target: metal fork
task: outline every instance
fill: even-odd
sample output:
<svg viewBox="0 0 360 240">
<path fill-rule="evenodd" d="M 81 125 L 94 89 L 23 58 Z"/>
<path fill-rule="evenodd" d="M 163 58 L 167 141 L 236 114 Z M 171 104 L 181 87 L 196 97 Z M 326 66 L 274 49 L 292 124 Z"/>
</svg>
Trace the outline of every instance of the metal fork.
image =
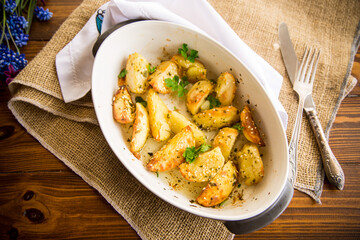
<svg viewBox="0 0 360 240">
<path fill-rule="evenodd" d="M 297 149 L 298 149 L 299 135 L 301 128 L 301 124 L 304 105 L 305 100 L 307 96 L 311 95 L 315 76 L 316 71 L 320 54 L 320 51 L 310 49 L 306 48 L 300 67 L 297 73 L 293 88 L 297 93 L 299 97 L 299 103 L 298 110 L 292 135 L 289 145 L 289 160 L 291 168 L 289 179 L 292 184 L 294 184 L 296 177 Z M 312 59 L 309 66 L 310 57 Z"/>
</svg>

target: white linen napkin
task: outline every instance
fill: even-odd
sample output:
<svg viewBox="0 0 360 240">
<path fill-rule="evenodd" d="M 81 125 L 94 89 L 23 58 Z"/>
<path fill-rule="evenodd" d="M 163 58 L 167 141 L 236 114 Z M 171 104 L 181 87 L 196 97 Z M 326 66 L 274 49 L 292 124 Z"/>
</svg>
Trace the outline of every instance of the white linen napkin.
<svg viewBox="0 0 360 240">
<path fill-rule="evenodd" d="M 150 19 L 168 21 L 184 25 L 202 32 L 216 40 L 228 49 L 244 63 L 262 84 L 269 95 L 277 110 L 281 118 L 284 127 L 286 130 L 288 117 L 286 112 L 278 99 L 283 77 L 264 60 L 242 41 L 225 21 L 212 7 L 206 0 L 130 0 L 112 0 L 99 8 L 99 11 L 105 11 L 101 32 L 103 33 L 115 24 L 131 19 Z M 71 42 L 62 49 L 56 56 L 56 68 L 64 101 L 69 102 L 74 101 L 84 96 L 91 89 L 91 77 L 94 58 L 92 54 L 92 48 L 99 35 L 96 24 L 96 17 L 97 13 L 95 13 Z"/>
</svg>

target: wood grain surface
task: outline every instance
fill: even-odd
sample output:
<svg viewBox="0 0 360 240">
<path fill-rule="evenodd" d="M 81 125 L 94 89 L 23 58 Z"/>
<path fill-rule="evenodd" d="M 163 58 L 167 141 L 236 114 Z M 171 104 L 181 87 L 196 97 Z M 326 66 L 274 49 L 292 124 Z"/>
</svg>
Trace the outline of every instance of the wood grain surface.
<svg viewBox="0 0 360 240">
<path fill-rule="evenodd" d="M 105 200 L 99 193 L 88 185 L 65 165 L 44 148 L 20 125 L 7 108 L 7 102 L 11 98 L 6 86 L 2 85 L 0 89 L 0 239 L 139 239 L 138 235 L 122 217 Z M 317 204 L 308 196 L 300 192 L 296 191 L 289 206 L 282 215 L 271 224 L 264 228 L 253 233 L 234 237 L 237 239 L 360 239 L 360 87 L 358 83 L 355 89 L 344 99 L 330 133 L 330 145 L 334 153 L 344 170 L 346 177 L 345 189 L 340 192 L 325 181 L 321 205 Z M 31 30 L 29 44 L 22 49 L 29 61 L 40 51 L 70 13 L 80 4 L 82 0 L 47 0 L 47 6 L 54 14 L 50 22 L 34 22 Z M 356 78 L 360 80 L 360 51 L 357 52 L 352 73 Z"/>
</svg>

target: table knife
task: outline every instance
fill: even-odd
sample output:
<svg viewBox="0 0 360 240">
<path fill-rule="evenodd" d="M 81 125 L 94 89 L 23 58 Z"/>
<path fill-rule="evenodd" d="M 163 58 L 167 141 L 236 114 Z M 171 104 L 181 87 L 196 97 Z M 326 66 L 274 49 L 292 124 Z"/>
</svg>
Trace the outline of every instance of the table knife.
<svg viewBox="0 0 360 240">
<path fill-rule="evenodd" d="M 339 163 L 333 153 L 329 145 L 319 120 L 317 116 L 315 105 L 311 95 L 310 95 L 305 99 L 304 109 L 308 117 L 314 133 L 320 151 L 323 164 L 326 175 L 329 182 L 335 186 L 340 190 L 344 188 L 345 178 L 344 173 Z M 298 60 L 291 41 L 286 23 L 280 23 L 279 28 L 279 32 L 280 46 L 281 52 L 286 68 L 289 78 L 292 84 L 295 79 L 298 66 Z"/>
</svg>

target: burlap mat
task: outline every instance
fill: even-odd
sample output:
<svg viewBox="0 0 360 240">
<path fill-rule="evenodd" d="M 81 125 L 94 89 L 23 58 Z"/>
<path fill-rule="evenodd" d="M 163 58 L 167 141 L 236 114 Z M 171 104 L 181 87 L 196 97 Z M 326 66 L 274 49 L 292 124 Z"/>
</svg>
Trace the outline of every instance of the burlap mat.
<svg viewBox="0 0 360 240">
<path fill-rule="evenodd" d="M 107 0 L 85 0 L 70 16 L 59 29 L 50 41 L 9 86 L 13 96 L 8 106 L 18 120 L 40 143 L 102 194 L 107 201 L 122 215 L 143 239 L 230 239 L 234 237 L 221 222 L 198 217 L 178 209 L 159 199 L 144 187 L 126 170 L 107 145 L 97 124 L 96 117 L 92 107 L 90 93 L 80 101 L 69 104 L 63 103 L 55 67 L 55 56 L 76 34 L 100 5 Z M 357 42 L 360 34 L 357 26 L 360 16 L 360 4 L 358 0 L 330 0 L 308 1 L 304 0 L 294 1 L 283 0 L 239 1 L 232 0 L 222 1 L 209 0 L 214 7 L 244 41 L 284 76 L 280 99 L 289 116 L 287 135 L 290 136 L 297 106 L 297 98 L 290 85 L 280 53 L 277 34 L 279 22 L 287 22 L 297 54 L 301 56 L 306 43 L 322 49 L 322 55 L 320 61 L 313 95 L 321 123 L 328 133 L 340 103 L 347 92 L 354 86 L 355 82 L 349 75 L 352 64 L 352 45 L 354 49 L 358 43 L 352 44 L 355 34 Z M 304 116 L 301 137 L 296 188 L 306 192 L 318 201 L 321 194 L 324 176 L 319 153 L 308 122 Z"/>
</svg>

